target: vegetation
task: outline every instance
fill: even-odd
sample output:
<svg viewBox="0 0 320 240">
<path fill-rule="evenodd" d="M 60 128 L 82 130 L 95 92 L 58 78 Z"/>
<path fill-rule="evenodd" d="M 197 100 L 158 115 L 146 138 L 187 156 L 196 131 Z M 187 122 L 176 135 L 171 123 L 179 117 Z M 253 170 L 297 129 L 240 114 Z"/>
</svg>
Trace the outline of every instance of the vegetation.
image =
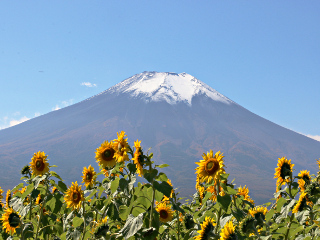
<svg viewBox="0 0 320 240">
<path fill-rule="evenodd" d="M 0 208 L 0 231 L 2 239 L 105 239 L 177 239 L 181 240 L 190 239 L 202 240 L 211 239 L 231 240 L 232 239 L 320 239 L 320 215 L 319 211 L 320 175 L 310 175 L 309 170 L 301 171 L 297 176 L 293 176 L 293 163 L 284 157 L 279 159 L 275 174 L 277 181 L 276 191 L 273 201 L 257 207 L 249 195 L 249 189 L 245 186 L 236 188 L 233 181 L 229 181 L 225 168 L 222 154 L 218 152 L 214 154 L 211 150 L 203 155 L 203 159 L 196 163 L 196 192 L 191 200 L 184 200 L 183 204 L 167 176 L 159 170 L 169 165 L 155 165 L 152 160 L 153 154 L 145 153 L 141 146 L 141 141 L 135 141 L 133 149 L 128 143 L 125 133 L 120 131 L 116 140 L 103 142 L 96 152 L 96 160 L 99 166 L 98 174 L 91 165 L 83 169 L 82 186 L 75 182 L 68 187 L 57 173 L 51 170 L 56 166 L 50 165 L 46 154 L 40 151 L 34 154 L 29 165 L 21 170 L 23 182 L 7 192 L 5 198 L 0 187 L 0 197 L 3 201 Z M 144 181 L 136 183 L 137 175 L 143 177 Z"/>
</svg>

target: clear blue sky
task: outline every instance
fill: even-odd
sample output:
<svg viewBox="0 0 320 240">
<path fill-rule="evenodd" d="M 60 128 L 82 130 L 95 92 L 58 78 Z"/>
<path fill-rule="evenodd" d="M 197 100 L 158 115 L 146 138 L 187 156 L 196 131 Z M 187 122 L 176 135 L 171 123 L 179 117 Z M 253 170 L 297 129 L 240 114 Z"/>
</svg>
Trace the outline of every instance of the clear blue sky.
<svg viewBox="0 0 320 240">
<path fill-rule="evenodd" d="M 145 71 L 187 72 L 249 110 L 280 125 L 304 134 L 320 135 L 320 2 L 311 0 L 307 1 L 274 1 L 266 0 L 252 1 L 248 0 L 226 1 L 164 1 L 79 1 L 17 1 L 1 0 L 0 8 L 0 128 L 7 127 L 24 119 L 28 119 L 77 102 L 96 94 L 133 75 Z M 92 87 L 80 84 L 91 83 Z"/>
</svg>

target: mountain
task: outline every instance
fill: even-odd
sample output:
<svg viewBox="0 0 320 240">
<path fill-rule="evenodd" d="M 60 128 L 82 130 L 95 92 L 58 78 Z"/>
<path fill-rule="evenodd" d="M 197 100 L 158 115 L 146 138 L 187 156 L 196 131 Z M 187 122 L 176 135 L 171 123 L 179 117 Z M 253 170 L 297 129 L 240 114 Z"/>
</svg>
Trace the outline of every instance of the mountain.
<svg viewBox="0 0 320 240">
<path fill-rule="evenodd" d="M 80 178 L 84 166 L 92 165 L 98 170 L 94 157 L 96 148 L 105 140 L 111 140 L 116 138 L 116 133 L 123 130 L 127 133 L 131 145 L 137 139 L 142 140 L 142 145 L 145 152 L 150 147 L 154 155 L 154 159 L 157 164 L 166 163 L 171 166 L 165 170 L 175 187 L 178 187 L 182 197 L 194 194 L 196 162 L 202 159 L 201 155 L 211 149 L 223 152 L 227 172 L 231 174 L 231 179 L 235 178 L 237 186 L 246 184 L 250 190 L 250 196 L 259 203 L 269 201 L 275 189 L 274 173 L 278 158 L 284 156 L 292 160 L 295 166 L 297 176 L 299 170 L 306 169 L 316 172 L 316 161 L 320 156 L 320 142 L 314 140 L 275 124 L 245 109 L 194 77 L 185 73 L 144 72 L 135 75 L 121 82 L 99 94 L 76 104 L 38 117 L 12 127 L 0 131 L 0 180 L 2 189 L 11 188 L 18 183 L 20 176 L 20 169 L 29 162 L 34 152 L 41 150 L 48 154 L 50 160 L 50 164 L 59 166 L 55 170 L 69 183 L 76 180 L 81 182 Z"/>
</svg>

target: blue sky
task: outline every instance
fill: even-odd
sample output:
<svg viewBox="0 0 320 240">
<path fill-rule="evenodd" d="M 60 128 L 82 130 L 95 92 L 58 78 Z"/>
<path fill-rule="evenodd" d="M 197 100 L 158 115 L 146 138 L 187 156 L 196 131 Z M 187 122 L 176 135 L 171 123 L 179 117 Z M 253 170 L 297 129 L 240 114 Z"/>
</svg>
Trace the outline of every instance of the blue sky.
<svg viewBox="0 0 320 240">
<path fill-rule="evenodd" d="M 51 111 L 83 100 L 94 95 L 135 74 L 145 71 L 186 72 L 206 83 L 224 95 L 251 111 L 280 125 L 301 133 L 320 137 L 320 1 L 308 1 L 187 1 L 101 1 L 16 1 L 2 0 L 0 7 L 0 129 Z"/>
</svg>

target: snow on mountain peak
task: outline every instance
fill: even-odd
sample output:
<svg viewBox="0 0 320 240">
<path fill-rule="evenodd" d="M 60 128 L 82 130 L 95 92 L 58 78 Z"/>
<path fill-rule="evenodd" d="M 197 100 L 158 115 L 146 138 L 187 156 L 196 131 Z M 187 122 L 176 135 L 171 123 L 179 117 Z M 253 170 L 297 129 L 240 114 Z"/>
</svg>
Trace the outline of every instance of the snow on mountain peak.
<svg viewBox="0 0 320 240">
<path fill-rule="evenodd" d="M 142 72 L 144 73 L 137 74 L 119 83 L 107 90 L 109 92 L 128 93 L 135 97 L 140 97 L 147 101 L 162 101 L 164 100 L 171 104 L 174 104 L 178 102 L 185 102 L 191 105 L 192 97 L 198 94 L 204 94 L 208 97 L 216 101 L 219 101 L 228 104 L 232 103 L 232 101 L 196 78 L 186 73 L 176 74 L 178 73 L 160 72 Z"/>
</svg>

